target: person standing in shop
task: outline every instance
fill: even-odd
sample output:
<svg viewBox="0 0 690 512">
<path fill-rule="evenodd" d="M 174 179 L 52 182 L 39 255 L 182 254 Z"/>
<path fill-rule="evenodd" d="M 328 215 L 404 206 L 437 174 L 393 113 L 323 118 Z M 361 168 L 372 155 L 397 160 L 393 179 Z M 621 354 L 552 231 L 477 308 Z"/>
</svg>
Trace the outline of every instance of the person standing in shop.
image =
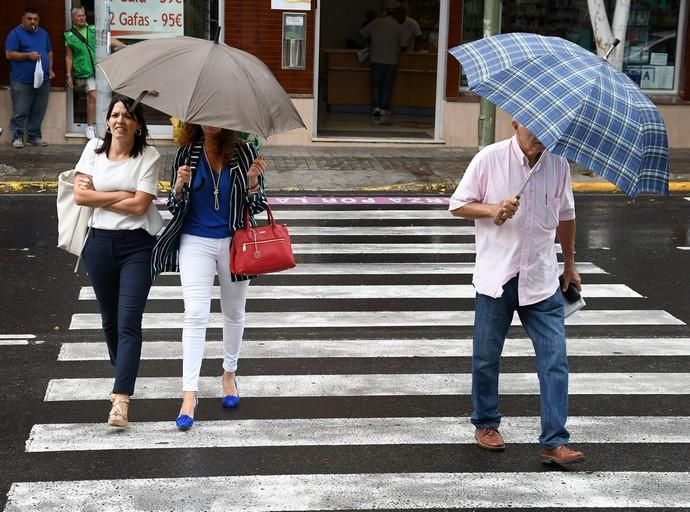
<svg viewBox="0 0 690 512">
<path fill-rule="evenodd" d="M 391 112 L 391 101 L 398 63 L 404 36 L 402 25 L 395 18 L 395 7 L 386 7 L 384 16 L 378 18 L 363 27 L 359 32 L 370 48 L 371 78 L 371 115 L 376 116 L 389 116 Z"/>
</svg>

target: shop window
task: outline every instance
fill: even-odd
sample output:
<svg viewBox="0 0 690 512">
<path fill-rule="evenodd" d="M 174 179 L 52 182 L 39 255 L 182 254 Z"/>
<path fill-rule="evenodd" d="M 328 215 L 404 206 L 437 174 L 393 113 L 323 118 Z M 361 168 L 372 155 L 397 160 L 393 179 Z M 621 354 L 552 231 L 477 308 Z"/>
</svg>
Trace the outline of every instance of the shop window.
<svg viewBox="0 0 690 512">
<path fill-rule="evenodd" d="M 652 1 L 632 1 L 623 64 L 623 71 L 643 89 L 661 91 L 677 91 L 679 53 L 678 49 L 679 45 L 678 29 L 681 0 L 656 0 Z"/>
<path fill-rule="evenodd" d="M 679 41 L 678 32 L 683 0 L 632 0 L 624 52 L 623 71 L 644 90 L 675 92 L 678 88 Z M 506 0 L 501 3 L 500 33 L 527 32 L 562 37 L 578 44 L 591 51 L 596 51 L 589 15 L 587 0 Z M 479 0 L 466 0 L 464 4 L 462 34 L 465 43 L 482 37 L 483 17 L 483 2 Z M 608 18 L 612 21 L 615 2 L 611 0 L 606 2 Z M 467 87 L 466 78 L 463 73 L 460 86 Z"/>
<path fill-rule="evenodd" d="M 122 43 L 129 45 L 149 38 L 170 37 L 182 35 L 208 39 L 214 37 L 219 23 L 220 12 L 219 0 L 174 0 L 167 3 L 151 3 L 147 4 L 112 2 L 111 7 L 111 35 Z M 75 89 L 72 93 L 72 100 L 68 109 L 69 131 L 78 133 L 84 130 L 87 120 L 85 91 Z M 95 9 L 94 0 L 66 0 L 67 28 L 71 27 L 71 7 L 85 7 L 88 24 L 95 24 Z M 170 127 L 169 116 L 145 106 L 146 121 L 151 126 L 159 125 L 164 127 L 163 133 L 167 133 Z M 147 18 L 145 23 L 141 22 L 142 18 Z M 154 127 L 152 133 L 158 134 Z"/>
</svg>

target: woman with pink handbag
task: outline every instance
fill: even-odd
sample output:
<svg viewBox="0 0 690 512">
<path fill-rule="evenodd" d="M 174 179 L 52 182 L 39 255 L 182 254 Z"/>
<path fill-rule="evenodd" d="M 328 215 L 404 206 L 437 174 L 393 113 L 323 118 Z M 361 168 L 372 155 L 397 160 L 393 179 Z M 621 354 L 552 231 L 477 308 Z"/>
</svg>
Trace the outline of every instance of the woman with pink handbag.
<svg viewBox="0 0 690 512">
<path fill-rule="evenodd" d="M 230 273 L 230 247 L 233 234 L 244 226 L 244 210 L 248 207 L 250 214 L 249 222 L 255 226 L 254 215 L 267 208 L 263 176 L 267 165 L 252 143 L 241 143 L 235 132 L 224 129 L 186 124 L 177 138 L 181 145 L 174 159 L 168 207 L 174 216 L 159 238 L 152 256 L 152 275 L 165 271 L 179 271 L 180 275 L 185 309 L 183 327 L 183 400 L 175 425 L 183 431 L 192 427 L 198 402 L 197 392 L 210 309 L 214 279 L 217 273 L 220 286 L 220 300 L 223 319 L 223 351 L 222 406 L 229 408 L 237 406 L 240 399 L 235 376 L 245 322 L 245 304 L 250 276 Z"/>
</svg>

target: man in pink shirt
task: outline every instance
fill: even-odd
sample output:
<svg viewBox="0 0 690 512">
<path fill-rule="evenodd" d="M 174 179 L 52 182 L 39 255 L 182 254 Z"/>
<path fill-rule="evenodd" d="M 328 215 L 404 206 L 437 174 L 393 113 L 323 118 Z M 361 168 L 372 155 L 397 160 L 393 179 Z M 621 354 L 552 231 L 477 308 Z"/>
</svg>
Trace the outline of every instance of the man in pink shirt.
<svg viewBox="0 0 690 512">
<path fill-rule="evenodd" d="M 476 227 L 476 261 L 473 282 L 476 291 L 472 367 L 472 423 L 476 426 L 475 437 L 480 447 L 491 450 L 502 450 L 506 447 L 498 428 L 500 423 L 498 383 L 501 353 L 515 311 L 534 345 L 540 386 L 541 420 L 541 460 L 545 463 L 567 464 L 584 460 L 583 453 L 568 448 L 569 434 L 565 427 L 568 414 L 568 367 L 566 351 L 563 299 L 559 286 L 559 270 L 554 241 L 556 234 L 562 247 L 564 266 L 564 289 L 571 283 L 580 289 L 580 278 L 575 266 L 575 213 L 569 165 L 566 159 L 549 153 L 529 130 L 513 119 L 514 137 L 485 147 L 473 158 L 450 201 L 449 209 L 452 215 L 474 220 Z M 517 197 L 530 172 L 542 155 L 539 165 L 527 183 L 521 195 Z"/>
</svg>

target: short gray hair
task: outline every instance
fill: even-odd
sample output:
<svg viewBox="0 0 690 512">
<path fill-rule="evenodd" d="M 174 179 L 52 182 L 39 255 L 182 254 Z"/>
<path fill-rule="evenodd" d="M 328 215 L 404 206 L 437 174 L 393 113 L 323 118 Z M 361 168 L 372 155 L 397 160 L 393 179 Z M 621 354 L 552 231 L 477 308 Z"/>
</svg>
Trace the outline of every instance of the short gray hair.
<svg viewBox="0 0 690 512">
<path fill-rule="evenodd" d="M 86 10 L 84 6 L 76 6 L 71 9 L 71 15 L 73 15 L 77 12 L 80 11 L 84 11 L 86 14 Z"/>
</svg>

